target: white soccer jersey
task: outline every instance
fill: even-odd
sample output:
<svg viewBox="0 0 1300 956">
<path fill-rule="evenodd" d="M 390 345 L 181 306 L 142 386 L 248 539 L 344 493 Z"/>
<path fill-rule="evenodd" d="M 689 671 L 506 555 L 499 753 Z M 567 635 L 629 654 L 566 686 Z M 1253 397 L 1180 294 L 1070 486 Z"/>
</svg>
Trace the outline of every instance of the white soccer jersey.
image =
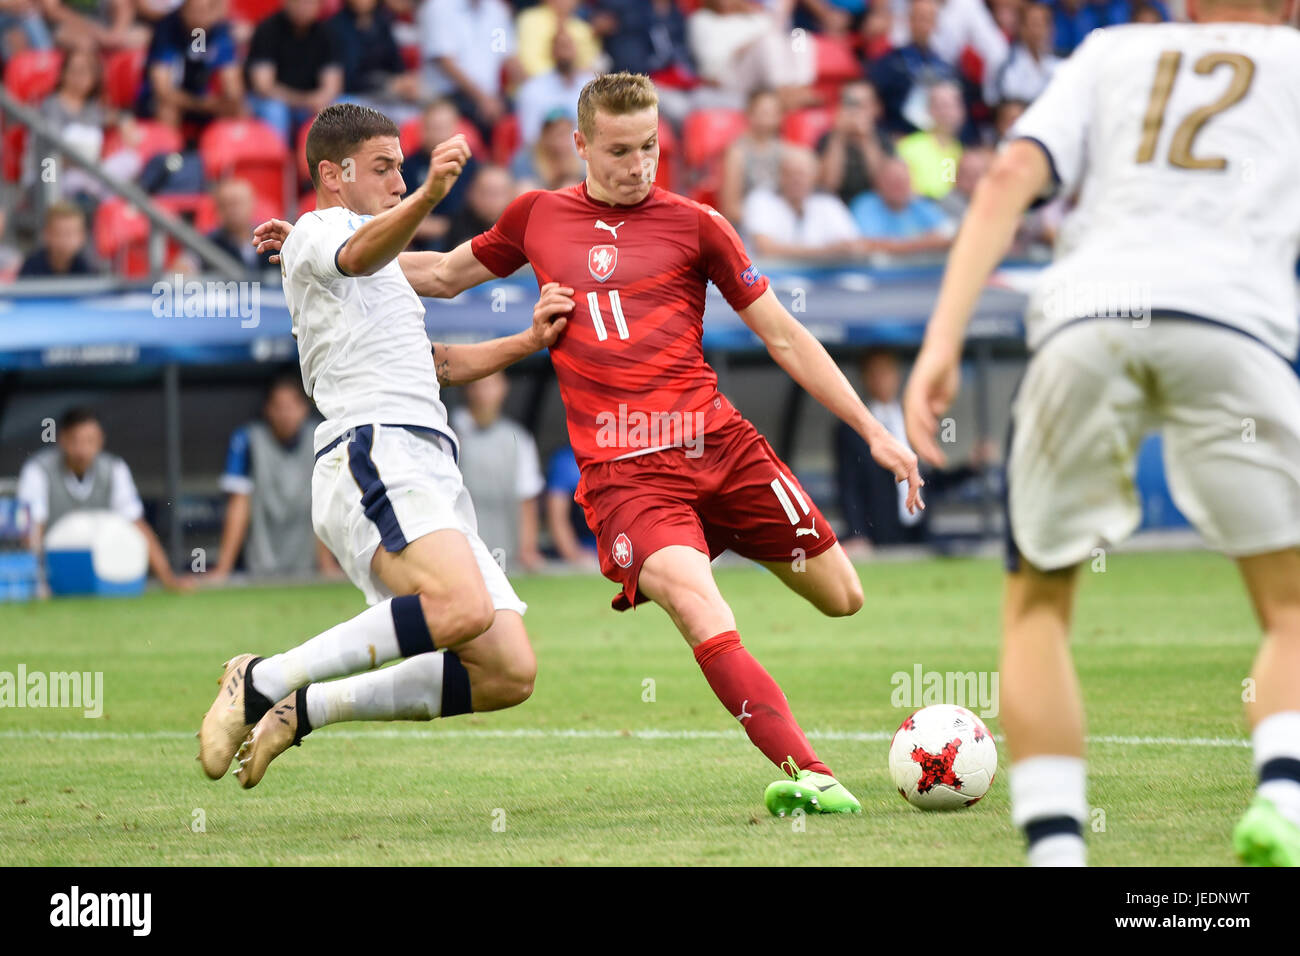
<svg viewBox="0 0 1300 956">
<path fill-rule="evenodd" d="M 1011 136 L 1035 139 L 1048 152 L 1061 190 L 1078 192 L 1077 206 L 1062 225 L 1054 262 L 1041 276 L 1025 319 L 1030 349 L 1071 319 L 1100 315 L 1137 316 L 1163 310 L 1190 314 L 1242 330 L 1292 360 L 1296 355 L 1300 329 L 1295 270 L 1300 241 L 1300 32 L 1289 27 L 1238 23 L 1168 24 L 1127 25 L 1095 31 L 1057 71 L 1047 89 L 1013 127 Z"/>
<path fill-rule="evenodd" d="M 369 217 L 338 206 L 306 213 L 298 220 L 281 250 L 283 286 L 297 341 L 304 386 L 325 419 L 316 429 L 314 443 L 317 451 L 353 427 L 368 424 L 416 425 L 434 429 L 455 441 L 440 394 L 424 320 L 424 307 L 395 259 L 373 275 L 353 277 L 341 273 L 335 257 L 343 244 Z"/>
</svg>

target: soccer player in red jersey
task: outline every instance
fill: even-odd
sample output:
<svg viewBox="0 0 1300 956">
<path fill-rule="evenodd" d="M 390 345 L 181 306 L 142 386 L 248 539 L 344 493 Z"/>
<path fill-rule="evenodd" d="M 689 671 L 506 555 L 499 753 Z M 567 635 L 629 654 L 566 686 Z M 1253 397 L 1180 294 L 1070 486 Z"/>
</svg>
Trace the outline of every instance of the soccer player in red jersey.
<svg viewBox="0 0 1300 956">
<path fill-rule="evenodd" d="M 526 193 L 511 203 L 494 227 L 448 253 L 403 253 L 398 262 L 419 295 L 444 298 L 531 264 L 543 294 L 573 297 L 566 331 L 550 350 L 566 409 L 569 437 L 583 475 L 576 495 L 598 540 L 602 573 L 622 586 L 612 605 L 621 611 L 649 599 L 664 608 L 690 645 L 709 685 L 759 749 L 790 776 L 769 786 L 764 802 L 778 816 L 794 811 L 857 812 L 860 804 L 832 775 L 800 729 L 778 684 L 742 645 L 734 617 L 711 574 L 711 559 L 728 549 L 759 562 L 827 616 L 852 615 L 864 603 L 860 579 L 822 514 L 769 444 L 717 389 L 717 375 L 703 359 L 702 330 L 707 285 L 711 280 L 786 372 L 867 441 L 875 461 L 909 484 L 908 509 L 922 508 L 916 457 L 876 421 L 820 343 L 786 310 L 747 255 L 735 230 L 716 210 L 653 185 L 659 156 L 657 93 L 645 76 L 620 73 L 597 76 L 580 93 L 575 146 L 587 165 L 587 179 L 576 187 Z M 273 249 L 286 224 L 272 222 L 255 231 L 260 248 Z M 440 376 L 446 346 L 434 354 Z"/>
</svg>

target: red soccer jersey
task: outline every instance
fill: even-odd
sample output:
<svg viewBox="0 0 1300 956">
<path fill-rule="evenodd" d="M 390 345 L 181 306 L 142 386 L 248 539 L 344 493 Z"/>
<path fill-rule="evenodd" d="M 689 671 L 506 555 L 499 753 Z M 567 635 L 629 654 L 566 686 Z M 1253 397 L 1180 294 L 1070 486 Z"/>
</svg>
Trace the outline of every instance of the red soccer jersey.
<svg viewBox="0 0 1300 956">
<path fill-rule="evenodd" d="M 590 199 L 584 183 L 554 191 L 531 191 L 514 200 L 493 228 L 471 240 L 474 257 L 498 276 L 506 276 L 530 262 L 540 285 L 553 281 L 574 288 L 575 307 L 566 330 L 551 352 L 565 406 L 570 440 L 579 466 L 693 441 L 737 413 L 717 389 L 717 375 L 705 361 L 701 342 L 707 282 L 712 280 L 737 312 L 751 304 L 768 288 L 768 281 L 752 264 L 734 228 L 712 208 L 656 187 L 640 204 L 616 207 Z"/>
</svg>

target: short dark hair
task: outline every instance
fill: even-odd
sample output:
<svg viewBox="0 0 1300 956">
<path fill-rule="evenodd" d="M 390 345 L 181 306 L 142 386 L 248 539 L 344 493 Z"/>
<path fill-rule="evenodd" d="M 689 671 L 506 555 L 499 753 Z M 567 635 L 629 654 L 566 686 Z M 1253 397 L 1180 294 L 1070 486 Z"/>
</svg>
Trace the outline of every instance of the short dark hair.
<svg viewBox="0 0 1300 956">
<path fill-rule="evenodd" d="M 267 384 L 264 396 L 264 403 L 269 402 L 273 395 L 281 389 L 290 389 L 305 400 L 305 395 L 300 374 L 288 371 L 284 371 L 271 378 Z"/>
<path fill-rule="evenodd" d="M 309 131 L 306 142 L 306 156 L 313 185 L 319 187 L 319 163 L 325 159 L 339 165 L 364 142 L 375 137 L 400 137 L 399 129 L 389 117 L 371 108 L 349 103 L 339 103 L 328 106 L 317 115 Z"/>
<path fill-rule="evenodd" d="M 83 424 L 90 423 L 99 423 L 99 419 L 95 411 L 88 406 L 74 406 L 64 411 L 58 422 L 58 431 L 70 430 Z"/>
</svg>

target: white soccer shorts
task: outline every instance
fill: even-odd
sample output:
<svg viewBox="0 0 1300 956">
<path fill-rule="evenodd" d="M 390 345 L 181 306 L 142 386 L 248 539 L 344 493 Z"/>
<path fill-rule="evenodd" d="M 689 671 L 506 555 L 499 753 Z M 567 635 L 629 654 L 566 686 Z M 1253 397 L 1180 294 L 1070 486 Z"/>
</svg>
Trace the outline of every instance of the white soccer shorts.
<svg viewBox="0 0 1300 956">
<path fill-rule="evenodd" d="M 526 605 L 517 596 L 502 569 L 479 536 L 473 504 L 451 453 L 449 440 L 429 430 L 415 430 L 389 425 L 361 426 L 335 446 L 324 451 L 315 464 L 312 481 L 312 512 L 314 529 L 371 606 L 394 595 L 372 570 L 371 562 L 378 546 L 395 553 L 420 537 L 445 529 L 457 529 L 467 538 L 495 608 L 525 613 Z"/>
<path fill-rule="evenodd" d="M 1165 470 L 1173 501 L 1213 548 L 1234 558 L 1300 546 L 1300 379 L 1287 361 L 1251 336 L 1211 322 L 1157 315 L 1141 328 L 1128 319 L 1083 319 L 1053 334 L 1032 357 L 1014 403 L 1007 475 L 1010 545 L 1041 571 L 1065 568 L 1089 559 L 1094 548 L 1123 541 L 1140 525 L 1141 508 L 1134 482 L 1137 450 L 1145 434 L 1156 429 L 1163 433 Z"/>
</svg>

